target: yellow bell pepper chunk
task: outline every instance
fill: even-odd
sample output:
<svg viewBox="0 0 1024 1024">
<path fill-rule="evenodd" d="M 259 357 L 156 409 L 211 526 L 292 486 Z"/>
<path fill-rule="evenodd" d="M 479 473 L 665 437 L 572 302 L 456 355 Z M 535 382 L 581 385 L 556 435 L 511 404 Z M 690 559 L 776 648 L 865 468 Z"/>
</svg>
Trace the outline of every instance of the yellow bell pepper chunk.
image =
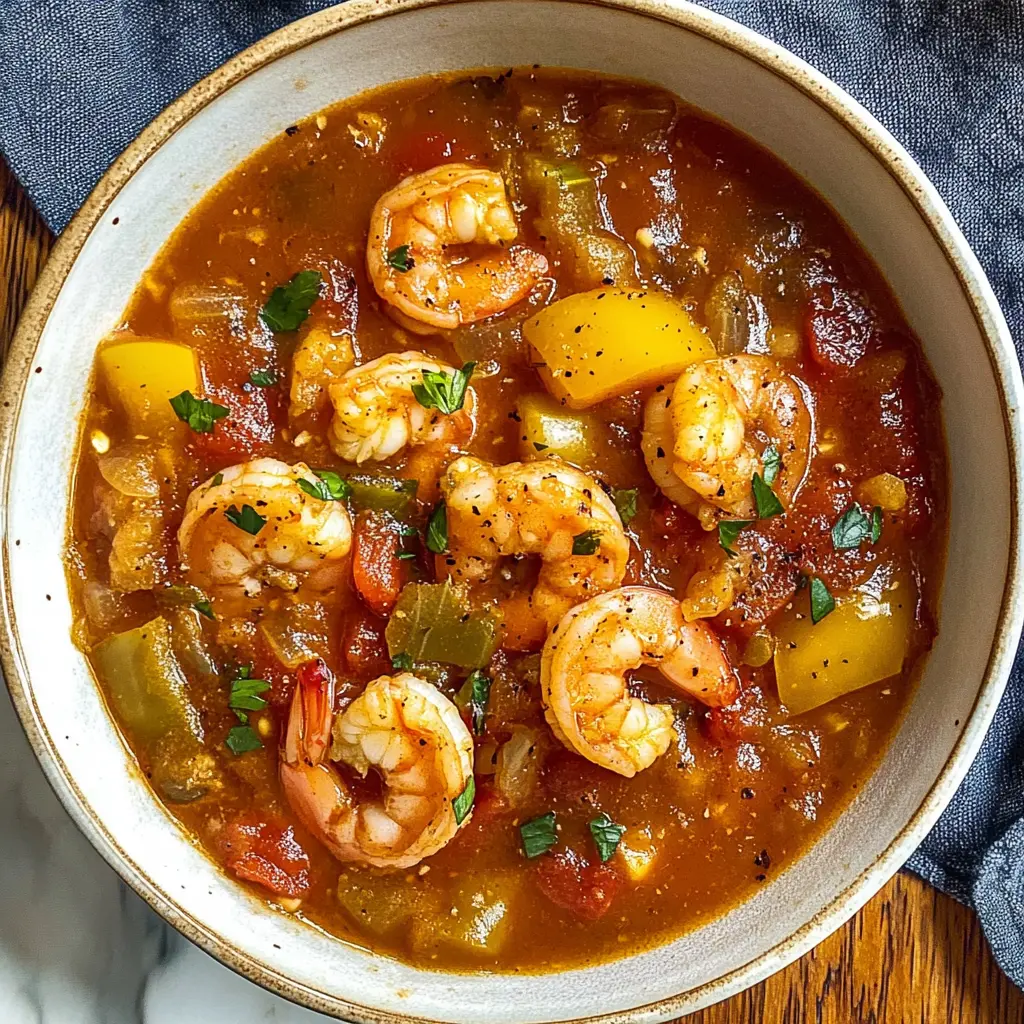
<svg viewBox="0 0 1024 1024">
<path fill-rule="evenodd" d="M 800 714 L 857 689 L 893 676 L 901 671 L 907 651 L 917 598 L 915 586 L 907 573 L 896 570 L 880 592 L 871 593 L 869 587 L 835 598 L 836 608 L 817 624 L 813 624 L 803 601 L 795 602 L 775 629 L 777 640 L 774 662 L 780 699 L 793 714 Z M 795 610 L 798 602 L 803 611 Z"/>
<path fill-rule="evenodd" d="M 550 392 L 573 408 L 585 408 L 613 395 L 621 395 L 645 385 L 672 380 L 689 364 L 717 355 L 711 340 L 697 325 L 680 302 L 663 292 L 603 288 L 566 297 L 552 304 L 524 324 L 524 334 L 544 364 L 540 372 Z"/>
<path fill-rule="evenodd" d="M 169 403 L 170 398 L 188 389 L 194 393 L 198 390 L 199 372 L 195 352 L 185 345 L 148 338 L 134 338 L 103 347 L 97 355 L 100 371 L 112 399 L 121 406 L 128 419 L 132 433 L 158 437 L 177 427 L 180 422 Z"/>
<path fill-rule="evenodd" d="M 593 468 L 600 450 L 609 443 L 608 430 L 595 414 L 568 410 L 545 393 L 531 393 L 522 397 L 516 406 L 520 421 L 520 458 L 526 462 L 556 456 L 584 469 Z"/>
</svg>

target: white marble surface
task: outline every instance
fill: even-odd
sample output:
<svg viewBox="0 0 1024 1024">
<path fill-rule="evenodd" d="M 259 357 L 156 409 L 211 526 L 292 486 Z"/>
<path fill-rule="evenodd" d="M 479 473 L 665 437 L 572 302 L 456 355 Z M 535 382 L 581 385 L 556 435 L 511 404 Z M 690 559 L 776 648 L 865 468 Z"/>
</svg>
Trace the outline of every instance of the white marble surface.
<svg viewBox="0 0 1024 1024">
<path fill-rule="evenodd" d="M 164 924 L 111 870 L 76 829 L 50 789 L 30 749 L 3 688 L 0 683 L 0 1023 L 5 1024 L 282 1024 L 315 1024 L 329 1019 L 295 1006 L 227 970 Z"/>
</svg>

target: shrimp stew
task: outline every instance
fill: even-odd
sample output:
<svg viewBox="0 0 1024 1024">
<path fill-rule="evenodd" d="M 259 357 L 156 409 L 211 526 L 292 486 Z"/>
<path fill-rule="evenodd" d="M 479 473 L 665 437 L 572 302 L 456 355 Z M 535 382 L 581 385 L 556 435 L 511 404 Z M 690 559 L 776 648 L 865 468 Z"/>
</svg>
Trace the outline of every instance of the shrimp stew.
<svg viewBox="0 0 1024 1024">
<path fill-rule="evenodd" d="M 438 970 L 542 971 L 622 956 L 690 930 L 757 892 L 813 843 L 865 781 L 897 726 L 934 633 L 946 527 L 945 453 L 936 385 L 884 281 L 828 206 L 770 154 L 659 89 L 581 74 L 528 68 L 407 82 L 353 99 L 289 127 L 219 184 L 178 229 L 142 280 L 117 330 L 100 344 L 78 465 L 68 564 L 80 644 L 153 791 L 196 843 L 275 912 L 299 915 L 343 940 Z"/>
</svg>

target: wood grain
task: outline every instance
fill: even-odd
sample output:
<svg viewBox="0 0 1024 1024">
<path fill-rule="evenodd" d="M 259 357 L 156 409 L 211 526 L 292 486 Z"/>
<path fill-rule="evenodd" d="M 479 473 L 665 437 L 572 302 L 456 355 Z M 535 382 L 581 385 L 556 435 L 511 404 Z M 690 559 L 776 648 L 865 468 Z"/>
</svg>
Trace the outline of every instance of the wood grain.
<svg viewBox="0 0 1024 1024">
<path fill-rule="evenodd" d="M 799 961 L 749 991 L 685 1019 L 687 1024 L 1024 1024 L 1024 995 L 1001 974 L 992 957 L 973 913 L 909 874 L 898 875 L 852 920 Z M 19 313 L 49 253 L 53 238 L 0 158 L 0 352 L 6 351 Z"/>
</svg>

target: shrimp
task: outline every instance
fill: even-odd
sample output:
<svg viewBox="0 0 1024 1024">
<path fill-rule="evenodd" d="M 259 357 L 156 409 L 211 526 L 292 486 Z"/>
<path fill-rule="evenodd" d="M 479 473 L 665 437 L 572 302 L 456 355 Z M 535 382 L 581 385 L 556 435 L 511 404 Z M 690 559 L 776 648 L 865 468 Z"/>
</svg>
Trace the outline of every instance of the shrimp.
<svg viewBox="0 0 1024 1024">
<path fill-rule="evenodd" d="M 264 458 L 226 468 L 191 491 L 177 537 L 182 564 L 194 581 L 201 586 L 238 587 L 251 597 L 260 591 L 262 581 L 288 579 L 293 583 L 286 589 L 297 589 L 300 575 L 322 589 L 336 583 L 336 568 L 352 547 L 352 527 L 348 511 L 342 503 L 320 499 L 301 489 L 301 480 L 314 487 L 320 482 L 305 463 L 290 466 L 276 459 Z"/>
<path fill-rule="evenodd" d="M 388 354 L 347 371 L 329 390 L 335 412 L 328 433 L 329 444 L 339 457 L 360 464 L 370 459 L 383 460 L 397 453 L 407 444 L 413 446 L 434 442 L 444 442 L 455 435 L 468 442 L 474 432 L 476 400 L 472 387 L 467 387 L 463 407 L 450 415 L 424 407 L 414 395 L 413 386 L 423 382 L 425 373 L 455 374 L 455 369 L 421 352 L 408 351 Z"/>
<path fill-rule="evenodd" d="M 378 294 L 391 308 L 399 323 L 418 334 L 449 330 L 502 312 L 524 298 L 549 268 L 545 256 L 527 247 L 510 245 L 519 232 L 501 175 L 485 168 L 453 162 L 407 177 L 378 200 L 371 214 L 367 255 L 368 274 Z M 494 253 L 455 255 L 450 249 L 471 244 L 495 247 Z"/>
<path fill-rule="evenodd" d="M 543 563 L 532 597 L 532 607 L 550 629 L 576 602 L 619 585 L 624 577 L 630 546 L 614 503 L 593 478 L 552 458 L 497 467 L 466 455 L 451 463 L 440 481 L 446 503 L 449 550 L 443 561 L 453 579 L 472 582 L 489 580 L 503 556 L 539 555 Z"/>
<path fill-rule="evenodd" d="M 716 708 L 733 702 L 738 694 L 737 678 L 717 637 L 704 622 L 685 623 L 678 601 L 668 593 L 632 585 L 599 595 L 572 609 L 551 632 L 541 656 L 541 687 L 545 716 L 555 735 L 563 744 L 594 763 L 629 778 L 649 766 L 668 749 L 675 736 L 673 708 L 667 704 L 650 704 L 630 694 L 625 673 L 645 665 L 657 667 L 667 683 L 679 692 Z"/>
<path fill-rule="evenodd" d="M 794 500 L 807 473 L 813 442 L 813 418 L 802 384 L 768 356 L 738 355 L 698 362 L 685 369 L 671 390 L 660 388 L 646 403 L 642 447 L 649 473 L 666 496 L 695 515 L 706 529 L 712 529 L 720 518 L 755 519 L 755 508 L 751 487 L 754 474 L 764 474 L 764 452 L 772 446 L 782 459 L 774 489 L 786 506 Z"/>
<path fill-rule="evenodd" d="M 336 719 L 333 712 L 334 680 L 322 662 L 313 660 L 299 667 L 279 768 L 282 789 L 295 814 L 338 860 L 394 869 L 407 868 L 442 849 L 469 819 L 471 808 L 457 808 L 455 801 L 464 794 L 473 777 L 473 740 L 456 707 L 433 686 L 410 673 L 376 678 Z M 341 762 L 364 778 L 372 768 L 382 779 L 383 795 L 374 798 L 357 796 L 331 762 Z"/>
</svg>

